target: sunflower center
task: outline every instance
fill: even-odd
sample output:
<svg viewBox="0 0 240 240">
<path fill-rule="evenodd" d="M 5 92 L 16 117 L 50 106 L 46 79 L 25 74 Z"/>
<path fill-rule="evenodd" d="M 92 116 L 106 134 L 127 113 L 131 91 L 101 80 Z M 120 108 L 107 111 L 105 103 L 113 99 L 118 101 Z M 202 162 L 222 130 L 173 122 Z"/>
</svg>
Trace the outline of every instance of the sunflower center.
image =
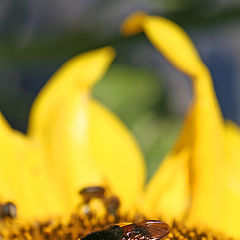
<svg viewBox="0 0 240 240">
<path fill-rule="evenodd" d="M 79 240 L 90 233 L 97 231 L 110 229 L 112 231 L 119 229 L 128 224 L 127 227 L 123 227 L 125 231 L 132 231 L 131 234 L 126 233 L 126 236 L 138 233 L 137 239 L 147 240 L 151 239 L 180 240 L 210 240 L 227 239 L 225 236 L 213 234 L 209 231 L 203 232 L 198 229 L 188 229 L 183 224 L 175 222 L 170 226 L 170 231 L 169 235 L 167 230 L 163 228 L 168 225 L 163 222 L 156 220 L 143 220 L 147 218 L 140 214 L 133 216 L 126 214 L 120 214 L 119 212 L 120 200 L 115 196 L 106 194 L 105 189 L 98 186 L 96 186 L 83 189 L 78 193 L 82 196 L 82 201 L 68 219 L 53 218 L 46 221 L 40 221 L 24 222 L 16 217 L 16 206 L 12 203 L 8 202 L 0 205 L 0 239 L 21 240 L 30 240 L 34 239 L 41 240 Z M 96 199 L 101 202 L 105 210 L 103 215 L 99 215 L 98 210 L 90 205 L 96 200 Z M 154 223 L 159 227 L 159 231 L 156 227 L 147 229 L 148 226 L 145 227 L 145 223 L 150 225 Z M 131 240 L 130 237 L 119 238 L 113 234 L 114 238 L 113 240 Z M 154 234 L 156 237 L 152 238 L 148 235 Z M 161 230 L 167 231 L 166 234 L 162 234 Z M 106 239 L 100 235 L 100 238 L 95 240 Z M 136 233 L 136 227 L 138 230 Z M 160 226 L 161 223 L 163 227 Z M 94 235 L 98 236 L 99 234 Z"/>
</svg>

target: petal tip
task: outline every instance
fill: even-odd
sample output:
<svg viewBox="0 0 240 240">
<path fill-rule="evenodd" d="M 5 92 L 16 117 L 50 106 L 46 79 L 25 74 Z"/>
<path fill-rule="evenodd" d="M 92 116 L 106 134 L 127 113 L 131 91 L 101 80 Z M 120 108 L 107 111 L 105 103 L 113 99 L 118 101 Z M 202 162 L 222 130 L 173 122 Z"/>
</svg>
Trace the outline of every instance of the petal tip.
<svg viewBox="0 0 240 240">
<path fill-rule="evenodd" d="M 128 16 L 124 21 L 121 26 L 120 31 L 124 36 L 129 36 L 137 34 L 141 32 L 142 32 L 142 26 L 143 21 L 147 15 L 145 12 L 141 11 L 138 11 Z"/>
<path fill-rule="evenodd" d="M 107 58 L 109 62 L 112 62 L 116 56 L 116 52 L 114 48 L 111 46 L 106 46 L 104 47 L 103 47 L 99 49 L 98 49 L 101 53 L 102 54 Z"/>
</svg>

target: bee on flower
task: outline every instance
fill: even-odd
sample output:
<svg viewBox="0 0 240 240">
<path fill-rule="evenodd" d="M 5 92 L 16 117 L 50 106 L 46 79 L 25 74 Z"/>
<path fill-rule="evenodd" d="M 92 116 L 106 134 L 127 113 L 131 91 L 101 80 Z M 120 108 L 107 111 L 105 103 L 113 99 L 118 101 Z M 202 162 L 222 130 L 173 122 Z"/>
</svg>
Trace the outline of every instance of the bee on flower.
<svg viewBox="0 0 240 240">
<path fill-rule="evenodd" d="M 116 115 L 91 97 L 91 89 L 103 76 L 116 56 L 113 47 L 105 47 L 76 56 L 64 64 L 51 78 L 43 88 L 35 100 L 30 113 L 28 130 L 26 135 L 11 128 L 4 117 L 0 114 L 0 197 L 5 201 L 12 201 L 18 208 L 18 222 L 11 222 L 12 226 L 7 232 L 9 238 L 48 239 L 74 239 L 78 236 L 83 239 L 92 239 L 93 234 L 88 235 L 91 230 L 101 230 L 94 233 L 101 236 L 105 234 L 100 228 L 113 224 L 130 220 L 136 222 L 122 227 L 109 228 L 111 234 L 122 233 L 120 239 L 126 239 L 129 232 L 129 239 L 160 239 L 164 237 L 171 239 L 199 239 L 214 238 L 207 231 L 199 233 L 200 229 L 210 229 L 236 238 L 240 236 L 238 224 L 240 193 L 240 170 L 238 162 L 240 138 L 239 128 L 231 122 L 224 121 L 215 95 L 210 72 L 201 59 L 188 35 L 176 24 L 167 19 L 138 12 L 126 19 L 121 28 L 123 34 L 132 35 L 143 31 L 154 46 L 172 65 L 192 79 L 194 95 L 191 105 L 186 115 L 180 135 L 149 183 L 145 187 L 145 176 L 146 172 L 143 154 L 131 133 Z M 88 213 L 80 216 L 75 212 L 79 202 L 79 190 L 84 204 L 89 205 Z M 171 228 L 168 236 L 167 224 L 160 222 L 159 217 L 170 224 Z M 109 189 L 111 196 L 105 195 L 105 188 Z M 3 231 L 0 227 L 1 234 L 7 231 L 5 226 Z"/>
</svg>

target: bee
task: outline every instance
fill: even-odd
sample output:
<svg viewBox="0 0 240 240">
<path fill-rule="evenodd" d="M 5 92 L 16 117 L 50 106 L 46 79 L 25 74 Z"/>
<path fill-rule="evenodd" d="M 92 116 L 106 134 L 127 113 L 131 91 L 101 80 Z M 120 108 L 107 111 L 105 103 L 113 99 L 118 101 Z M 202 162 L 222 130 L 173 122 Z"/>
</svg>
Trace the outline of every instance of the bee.
<svg viewBox="0 0 240 240">
<path fill-rule="evenodd" d="M 7 218 L 7 217 L 10 218 L 16 218 L 17 214 L 17 209 L 15 204 L 11 202 L 5 202 L 7 203 L 0 204 L 0 219 Z"/>
<path fill-rule="evenodd" d="M 103 201 L 106 209 L 109 215 L 112 214 L 112 215 L 116 215 L 118 210 L 120 206 L 120 201 L 118 197 L 114 196 L 110 196 L 110 197 L 104 199 Z"/>
<path fill-rule="evenodd" d="M 99 231 L 93 232 L 81 238 L 81 240 L 158 240 L 163 238 L 168 235 L 169 231 L 169 225 L 161 221 L 153 220 L 144 220 L 138 222 L 122 226 L 118 225 L 114 225 L 106 229 Z"/>
<path fill-rule="evenodd" d="M 83 196 L 84 199 L 86 203 L 89 203 L 90 200 L 94 198 L 98 198 L 103 199 L 105 196 L 105 188 L 104 188 L 100 186 L 93 186 L 84 188 L 81 190 L 80 189 L 79 193 L 82 197 Z"/>
<path fill-rule="evenodd" d="M 95 198 L 102 200 L 103 203 L 108 213 L 108 214 L 115 215 L 116 215 L 118 210 L 120 206 L 120 202 L 119 198 L 107 192 L 106 194 L 106 188 L 99 186 L 92 186 L 84 188 L 78 192 L 83 197 L 85 204 L 89 204 L 90 201 Z"/>
</svg>

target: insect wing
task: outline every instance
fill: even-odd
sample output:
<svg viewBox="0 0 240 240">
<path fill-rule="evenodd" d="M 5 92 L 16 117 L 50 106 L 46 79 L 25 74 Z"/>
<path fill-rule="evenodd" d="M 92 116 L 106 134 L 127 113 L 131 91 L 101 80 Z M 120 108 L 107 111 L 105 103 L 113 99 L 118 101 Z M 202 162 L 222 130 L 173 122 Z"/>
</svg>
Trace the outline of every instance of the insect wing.
<svg viewBox="0 0 240 240">
<path fill-rule="evenodd" d="M 100 186 L 90 186 L 92 187 L 87 187 L 80 190 L 79 193 L 79 194 L 84 196 L 87 195 L 101 197 L 103 197 L 105 192 L 105 188 L 104 188 Z"/>
<path fill-rule="evenodd" d="M 146 220 L 128 225 L 121 227 L 124 233 L 125 239 L 122 240 L 157 240 L 162 238 L 166 236 L 169 232 L 169 228 L 168 224 L 165 223 L 160 221 L 154 220 Z"/>
<path fill-rule="evenodd" d="M 169 231 L 169 228 L 168 224 L 165 223 L 160 221 L 147 221 L 145 224 L 146 228 L 149 233 L 149 237 L 146 238 L 149 239 L 160 239 L 168 235 Z"/>
</svg>

